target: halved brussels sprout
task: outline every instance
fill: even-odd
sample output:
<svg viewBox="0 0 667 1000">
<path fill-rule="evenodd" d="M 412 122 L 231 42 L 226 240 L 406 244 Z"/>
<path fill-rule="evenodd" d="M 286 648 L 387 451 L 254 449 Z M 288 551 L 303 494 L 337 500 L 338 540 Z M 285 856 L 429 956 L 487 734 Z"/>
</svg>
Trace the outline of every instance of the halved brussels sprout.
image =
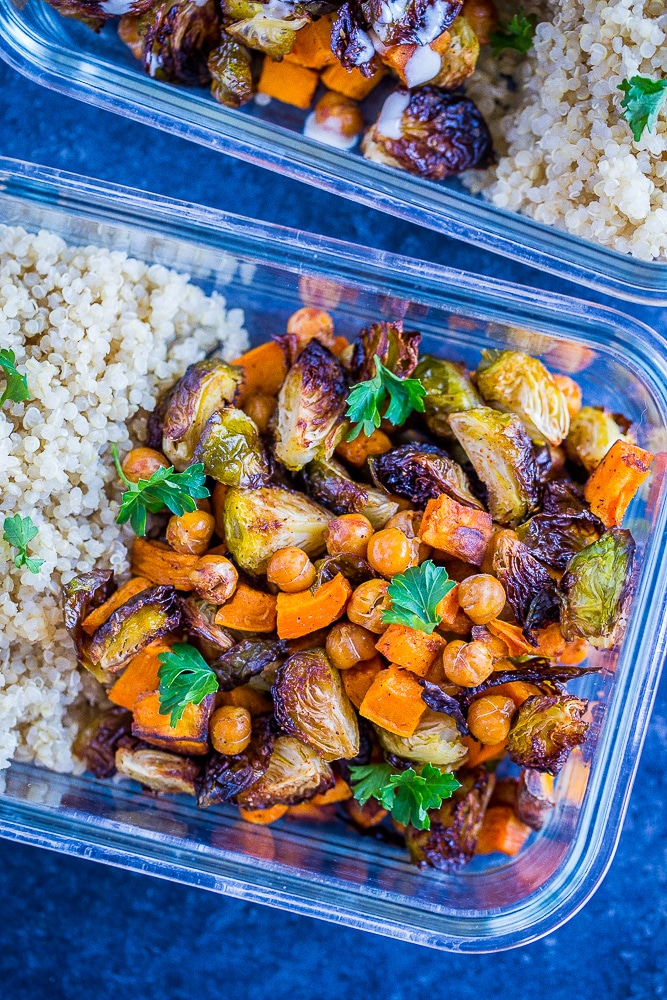
<svg viewBox="0 0 667 1000">
<path fill-rule="evenodd" d="M 449 44 L 445 50 L 440 52 L 441 64 L 439 73 L 427 82 L 434 86 L 440 87 L 446 90 L 455 90 L 469 77 L 474 73 L 479 55 L 480 49 L 480 43 L 472 26 L 465 16 L 459 15 L 449 28 L 450 39 Z"/>
<path fill-rule="evenodd" d="M 139 593 L 115 610 L 103 624 L 97 628 L 92 637 L 87 652 L 88 657 L 93 664 L 103 671 L 115 673 L 154 640 L 178 628 L 181 620 L 180 607 L 173 587 L 160 585 L 150 587 Z"/>
<path fill-rule="evenodd" d="M 516 810 L 518 818 L 533 829 L 538 830 L 542 828 L 547 814 L 555 805 L 555 800 L 553 792 L 553 777 L 549 774 L 530 768 L 522 770 L 518 782 L 516 802 Z"/>
<path fill-rule="evenodd" d="M 375 482 L 389 492 L 401 496 L 423 507 L 429 499 L 435 499 L 444 493 L 462 504 L 482 509 L 481 505 L 471 492 L 468 479 L 462 468 L 445 452 L 433 445 L 425 443 L 403 445 L 384 454 L 369 459 L 370 470 Z"/>
<path fill-rule="evenodd" d="M 488 508 L 494 520 L 502 524 L 513 525 L 525 520 L 538 503 L 538 471 L 531 441 L 519 417 L 485 407 L 481 407 L 449 415 L 449 424 L 455 436 L 465 451 L 477 475 L 488 490 Z"/>
<path fill-rule="evenodd" d="M 330 458 L 343 432 L 344 426 L 342 419 L 344 413 L 348 390 L 343 370 L 333 354 L 314 338 L 308 344 L 291 367 L 279 392 L 274 450 L 277 459 L 292 471 L 297 471 L 317 458 Z"/>
<path fill-rule="evenodd" d="M 494 538 L 494 551 L 492 563 L 493 572 L 505 589 L 507 600 L 515 614 L 518 623 L 524 627 L 524 633 L 529 635 L 532 629 L 545 627 L 558 621 L 560 608 L 556 594 L 556 583 L 546 570 L 515 535 L 513 531 L 500 531 Z"/>
<path fill-rule="evenodd" d="M 592 473 L 601 462 L 613 444 L 618 440 L 629 440 L 623 433 L 621 428 L 609 411 L 603 408 L 586 406 L 571 420 L 570 428 L 565 443 L 565 447 L 568 458 L 584 467 L 587 473 Z"/>
<path fill-rule="evenodd" d="M 79 662 L 83 663 L 87 657 L 88 636 L 83 632 L 82 623 L 86 617 L 109 598 L 115 589 L 113 571 L 92 571 L 72 578 L 62 589 L 64 621 L 65 627 L 73 640 L 77 651 Z"/>
<path fill-rule="evenodd" d="M 336 515 L 351 513 L 361 513 L 368 518 L 375 530 L 382 528 L 397 511 L 399 506 L 397 502 L 388 497 L 385 491 L 376 489 L 366 484 L 357 484 L 352 480 L 344 467 L 331 457 L 329 460 L 318 460 L 309 464 L 304 471 L 307 492 Z"/>
<path fill-rule="evenodd" d="M 123 708 L 114 706 L 101 712 L 79 731 L 72 745 L 72 754 L 83 762 L 88 770 L 99 778 L 110 778 L 116 771 L 115 755 L 119 740 L 131 738 L 132 713 Z"/>
<path fill-rule="evenodd" d="M 246 683 L 254 676 L 273 665 L 277 666 L 284 661 L 288 653 L 287 642 L 280 640 L 255 638 L 243 640 L 235 645 L 211 665 L 218 679 L 218 686 L 220 691 L 230 691 Z"/>
<path fill-rule="evenodd" d="M 260 780 L 269 765 L 274 744 L 274 738 L 271 715 L 260 715 L 253 718 L 251 739 L 246 749 L 240 753 L 231 756 L 221 754 L 215 751 L 206 759 L 203 770 L 195 780 L 195 786 L 198 808 L 204 808 L 230 800 Z"/>
<path fill-rule="evenodd" d="M 380 574 L 376 572 L 364 558 L 353 554 L 344 552 L 332 556 L 328 556 L 315 563 L 317 575 L 313 590 L 317 589 L 334 578 L 340 573 L 355 587 L 364 582 L 371 579 L 379 578 Z"/>
<path fill-rule="evenodd" d="M 569 434 L 570 420 L 566 399 L 549 372 L 539 359 L 520 352 L 510 351 L 482 351 L 482 360 L 476 372 L 477 387 L 486 401 L 502 411 L 517 414 L 523 421 L 533 442 L 540 445 L 547 441 L 553 446 L 559 445 Z"/>
<path fill-rule="evenodd" d="M 320 756 L 329 761 L 353 758 L 359 753 L 359 731 L 356 714 L 343 687 L 339 671 L 333 667 L 323 649 L 312 649 L 295 653 L 281 665 L 276 674 L 276 680 L 272 689 L 276 719 L 285 731 L 313 747 Z"/>
<path fill-rule="evenodd" d="M 166 793 L 195 795 L 195 779 L 200 771 L 200 766 L 192 759 L 164 751 L 142 747 L 132 748 L 128 746 L 121 746 L 116 750 L 115 763 L 118 772 L 140 783 L 145 787 L 157 792 Z"/>
<path fill-rule="evenodd" d="M 256 425 L 242 410 L 231 407 L 224 407 L 211 415 L 203 429 L 194 453 L 193 460 L 204 464 L 205 473 L 224 485 L 254 489 L 267 484 L 270 478 L 270 466 Z"/>
<path fill-rule="evenodd" d="M 209 54 L 220 38 L 220 20 L 215 0 L 163 0 L 155 3 L 137 19 L 137 30 L 142 44 L 144 69 L 151 77 L 164 81 L 191 86 L 205 85 L 211 80 L 207 64 Z"/>
<path fill-rule="evenodd" d="M 405 833 L 406 844 L 413 862 L 422 868 L 430 866 L 445 872 L 456 872 L 465 866 L 474 855 L 483 820 L 495 783 L 495 776 L 482 767 L 458 771 L 456 776 L 462 785 L 450 798 L 444 801 L 439 809 L 429 812 L 431 830 L 417 830 L 411 826 L 407 827 Z"/>
<path fill-rule="evenodd" d="M 450 716 L 427 709 L 424 713 L 412 736 L 403 738 L 377 726 L 375 730 L 382 748 L 389 753 L 404 760 L 420 764 L 429 763 L 441 770 L 452 771 L 461 766 L 468 752 L 461 740 L 456 722 Z"/>
<path fill-rule="evenodd" d="M 252 77 L 251 56 L 245 46 L 229 36 L 226 32 L 222 32 L 219 43 L 211 52 L 208 59 L 208 69 L 212 78 L 211 93 L 215 100 L 227 107 L 236 108 L 240 107 L 252 99 L 255 90 Z"/>
<path fill-rule="evenodd" d="M 564 570 L 572 557 L 598 539 L 604 531 L 604 525 L 591 511 L 574 486 L 563 479 L 545 483 L 542 496 L 541 511 L 516 529 L 519 540 L 539 559 L 556 570 Z"/>
<path fill-rule="evenodd" d="M 576 637 L 586 638 L 591 644 L 599 648 L 612 648 L 621 638 L 626 626 L 628 609 L 632 591 L 631 577 L 635 546 L 631 533 L 626 530 L 612 528 L 572 558 L 559 585 L 562 606 L 561 617 L 561 632 L 568 641 Z"/>
<path fill-rule="evenodd" d="M 235 642 L 233 636 L 224 628 L 215 624 L 215 616 L 220 608 L 192 594 L 185 598 L 180 598 L 181 622 L 184 629 L 189 635 L 197 636 L 212 646 L 221 654 L 231 648 Z"/>
<path fill-rule="evenodd" d="M 255 575 L 264 573 L 269 560 L 274 553 L 283 547 L 294 546 L 301 548 L 311 557 L 321 554 L 325 547 L 323 532 L 333 515 L 298 492 L 276 487 L 263 487 L 256 490 L 230 489 L 224 499 L 223 512 L 224 534 L 229 549 L 237 564 L 243 569 Z"/>
<path fill-rule="evenodd" d="M 250 48 L 265 54 L 274 61 L 279 61 L 290 52 L 296 39 L 296 32 L 309 23 L 307 18 L 286 20 L 282 18 L 273 16 L 262 10 L 251 17 L 226 25 L 226 31 L 234 38 Z"/>
<path fill-rule="evenodd" d="M 242 369 L 232 366 L 221 360 L 213 358 L 204 360 L 190 366 L 168 396 L 162 421 L 162 449 L 165 455 L 179 472 L 191 465 L 196 447 L 206 424 L 213 413 L 232 403 L 237 394 L 243 378 Z"/>
<path fill-rule="evenodd" d="M 411 377 L 417 364 L 421 334 L 417 331 L 404 331 L 402 320 L 392 322 L 376 322 L 361 331 L 358 342 L 355 346 L 352 362 L 353 377 L 355 382 L 365 381 L 374 377 L 376 371 L 374 357 L 378 356 L 382 364 L 394 374 L 401 378 Z"/>
<path fill-rule="evenodd" d="M 263 809 L 279 804 L 294 805 L 314 797 L 332 787 L 335 783 L 334 775 L 329 764 L 319 756 L 314 749 L 294 736 L 278 736 L 275 741 L 268 767 L 258 781 L 238 795 L 236 799 L 237 803 L 247 809 Z"/>
<path fill-rule="evenodd" d="M 523 702 L 514 719 L 508 737 L 508 751 L 511 760 L 518 765 L 555 775 L 562 769 L 572 749 L 585 741 L 588 725 L 582 718 L 588 703 L 571 695 L 533 695 Z"/>
<path fill-rule="evenodd" d="M 156 0 L 125 0 L 120 4 L 115 0 L 47 0 L 48 3 L 62 15 L 81 21 L 98 31 L 105 21 L 121 14 L 137 15 L 147 10 L 154 4 Z"/>
<path fill-rule="evenodd" d="M 483 405 L 462 363 L 447 361 L 426 355 L 421 358 L 414 372 L 414 377 L 419 379 L 426 392 L 425 403 L 425 419 L 428 429 L 435 435 L 446 438 L 452 438 L 452 433 L 449 424 L 449 414 L 477 408 Z"/>
</svg>

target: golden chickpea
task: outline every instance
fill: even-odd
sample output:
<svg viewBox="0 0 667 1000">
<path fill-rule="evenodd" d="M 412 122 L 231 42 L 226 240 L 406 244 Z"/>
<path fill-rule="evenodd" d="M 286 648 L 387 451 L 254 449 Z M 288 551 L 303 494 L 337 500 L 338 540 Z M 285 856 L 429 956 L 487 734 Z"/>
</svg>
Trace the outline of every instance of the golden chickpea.
<svg viewBox="0 0 667 1000">
<path fill-rule="evenodd" d="M 326 650 L 332 664 L 339 670 L 344 670 L 352 667 L 360 662 L 368 660 L 376 655 L 376 636 L 370 631 L 357 624 L 343 621 L 338 621 L 331 629 L 326 640 Z"/>
<path fill-rule="evenodd" d="M 374 532 L 373 528 L 369 520 L 361 514 L 347 514 L 330 520 L 323 534 L 329 556 L 344 553 L 350 553 L 366 559 L 368 543 Z"/>
<path fill-rule="evenodd" d="M 517 707 L 511 698 L 501 695 L 484 695 L 473 702 L 469 709 L 467 720 L 470 731 L 473 737 L 483 744 L 493 745 L 503 742 L 508 736 L 512 717 Z"/>
<path fill-rule="evenodd" d="M 359 135 L 364 129 L 364 119 L 357 102 L 334 91 L 327 91 L 316 104 L 314 114 L 316 122 L 323 127 L 330 130 L 336 135 L 348 138 Z"/>
<path fill-rule="evenodd" d="M 243 410 L 254 422 L 261 434 L 266 434 L 269 428 L 269 424 L 277 405 L 277 401 L 276 397 L 260 392 L 257 392 L 250 395 L 243 404 Z"/>
<path fill-rule="evenodd" d="M 191 583 L 197 595 L 212 604 L 221 605 L 230 599 L 235 591 L 238 581 L 238 573 L 231 561 L 224 556 L 208 554 L 200 558 L 188 575 Z"/>
<path fill-rule="evenodd" d="M 252 719 L 248 710 L 242 707 L 230 706 L 222 706 L 214 711 L 210 718 L 209 730 L 211 741 L 215 750 L 224 755 L 237 755 L 247 748 L 251 737 Z"/>
<path fill-rule="evenodd" d="M 455 640 L 447 644 L 443 652 L 443 665 L 444 673 L 451 682 L 463 687 L 475 687 L 489 677 L 493 670 L 493 659 L 487 648 L 481 643 L 474 641 L 467 643 L 461 640 Z"/>
<path fill-rule="evenodd" d="M 170 464 L 162 454 L 154 449 L 146 447 L 138 447 L 132 449 L 124 458 L 121 464 L 122 471 L 130 482 L 137 482 L 141 479 L 148 480 L 159 468 L 168 468 Z"/>
<path fill-rule="evenodd" d="M 423 511 L 405 510 L 397 513 L 391 517 L 384 528 L 399 528 L 410 541 L 413 554 L 413 560 L 412 565 L 417 565 L 428 559 L 433 549 L 419 538 L 419 533 L 423 516 Z"/>
<path fill-rule="evenodd" d="M 500 638 L 491 633 L 488 629 L 478 627 L 475 634 L 475 641 L 484 645 L 489 652 L 495 664 L 501 659 L 507 657 L 509 652 L 507 644 Z"/>
<path fill-rule="evenodd" d="M 413 556 L 411 542 L 399 528 L 385 528 L 374 534 L 368 543 L 367 550 L 367 559 L 373 569 L 385 576 L 390 577 L 402 573 L 412 564 Z"/>
<path fill-rule="evenodd" d="M 388 625 L 382 622 L 382 612 L 390 607 L 390 600 L 387 593 L 389 584 L 383 580 L 373 579 L 362 583 L 354 590 L 347 607 L 347 616 L 351 622 L 360 625 L 374 633 L 379 634 L 385 631 Z"/>
<path fill-rule="evenodd" d="M 488 574 L 476 574 L 461 581 L 458 586 L 458 600 L 461 608 L 474 624 L 483 625 L 497 618 L 504 608 L 506 601 L 505 591 L 499 580 Z"/>
<path fill-rule="evenodd" d="M 187 512 L 180 516 L 174 515 L 169 520 L 166 531 L 166 541 L 177 553 L 203 555 L 207 550 L 215 528 L 215 520 L 212 514 L 197 510 L 192 512 Z"/>
<path fill-rule="evenodd" d="M 316 576 L 315 567 L 305 552 L 297 547 L 292 546 L 281 549 L 274 553 L 267 566 L 267 579 L 286 593 L 296 593 L 306 590 L 315 582 Z"/>
<path fill-rule="evenodd" d="M 305 306 L 290 316 L 287 325 L 287 333 L 295 336 L 297 341 L 297 349 L 299 353 L 312 339 L 316 339 L 329 349 L 333 347 L 335 339 L 334 332 L 334 323 L 330 314 L 319 308 Z"/>
</svg>

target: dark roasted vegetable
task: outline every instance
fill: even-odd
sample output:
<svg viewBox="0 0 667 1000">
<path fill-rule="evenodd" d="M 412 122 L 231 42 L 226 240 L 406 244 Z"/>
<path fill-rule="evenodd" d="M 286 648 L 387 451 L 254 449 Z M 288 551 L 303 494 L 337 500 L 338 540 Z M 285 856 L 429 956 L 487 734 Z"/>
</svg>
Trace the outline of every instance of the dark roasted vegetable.
<svg viewBox="0 0 667 1000">
<path fill-rule="evenodd" d="M 252 489 L 268 484 L 270 477 L 270 466 L 261 441 L 259 432 L 253 421 L 241 410 L 231 407 L 224 407 L 211 415 L 202 431 L 194 453 L 194 462 L 203 463 L 206 474 L 224 485 Z"/>
<path fill-rule="evenodd" d="M 309 464 L 304 471 L 307 492 L 315 499 L 335 514 L 362 513 L 377 531 L 384 526 L 387 522 L 398 510 L 398 503 L 386 495 L 385 491 L 376 489 L 366 484 L 355 484 L 342 465 L 333 459 L 317 460 Z"/>
<path fill-rule="evenodd" d="M 401 378 L 407 378 L 412 375 L 418 360 L 418 351 L 422 335 L 417 331 L 405 331 L 401 320 L 393 322 L 377 322 L 362 330 L 352 358 L 352 376 L 354 382 L 361 382 L 373 378 L 376 372 L 375 357 L 379 357 L 381 363 L 393 374 Z"/>
<path fill-rule="evenodd" d="M 329 761 L 355 757 L 359 751 L 359 731 L 356 715 L 343 687 L 339 671 L 333 667 L 323 649 L 310 649 L 293 655 L 279 667 L 272 690 L 276 719 L 285 731 L 313 747 L 320 756 Z"/>
<path fill-rule="evenodd" d="M 571 484 L 564 480 L 556 480 L 545 484 L 542 497 L 541 511 L 516 529 L 518 537 L 537 559 L 557 570 L 564 570 L 572 557 L 598 539 L 604 531 L 604 525 L 590 510 L 588 505 Z"/>
<path fill-rule="evenodd" d="M 203 770 L 195 781 L 198 808 L 204 808 L 229 800 L 259 781 L 269 765 L 274 743 L 271 718 L 268 714 L 254 717 L 250 742 L 245 750 L 232 756 L 222 755 L 215 751 L 205 761 Z"/>
<path fill-rule="evenodd" d="M 116 16 L 120 13 L 133 15 L 137 15 L 147 10 L 154 4 L 156 0 L 125 0 L 121 3 L 105 0 L 46 0 L 49 4 L 61 14 L 81 21 L 98 31 L 104 21 Z"/>
<path fill-rule="evenodd" d="M 107 600 L 114 590 L 113 571 L 92 571 L 75 577 L 63 586 L 63 607 L 65 627 L 73 640 L 76 647 L 79 662 L 84 663 L 87 658 L 86 654 L 88 639 L 81 626 L 88 614 Z"/>
<path fill-rule="evenodd" d="M 456 693 L 455 698 L 463 709 L 467 710 L 473 701 L 483 693 L 494 694 L 493 689 L 500 685 L 515 682 L 527 683 L 535 686 L 545 695 L 551 696 L 563 693 L 565 684 L 594 670 L 585 666 L 553 665 L 550 660 L 540 657 L 524 657 L 519 661 L 514 669 L 500 670 L 495 671 L 484 681 L 475 687 L 463 689 Z M 434 684 L 429 693 L 429 699 L 435 701 L 435 693 L 432 689 L 438 686 Z"/>
<path fill-rule="evenodd" d="M 177 470 L 184 470 L 192 461 L 194 452 L 206 424 L 212 414 L 233 402 L 242 381 L 242 369 L 231 366 L 219 359 L 212 358 L 191 365 L 182 378 L 171 391 L 165 405 L 162 420 L 162 451 Z"/>
<path fill-rule="evenodd" d="M 635 544 L 630 531 L 613 528 L 572 558 L 558 588 L 562 605 L 561 616 L 561 629 L 564 637 L 569 640 L 579 636 L 585 638 L 597 648 L 610 648 L 618 642 L 624 632 L 632 593 L 632 572 Z"/>
<path fill-rule="evenodd" d="M 220 33 L 219 15 L 214 0 L 163 0 L 154 4 L 138 18 L 137 27 L 142 47 L 142 60 L 145 72 L 159 80 L 191 86 L 205 85 L 211 80 L 207 64 L 209 54 L 218 41 Z"/>
<path fill-rule="evenodd" d="M 543 444 L 545 440 L 555 447 L 568 435 L 570 420 L 566 399 L 549 372 L 540 360 L 518 351 L 482 351 L 482 360 L 476 372 L 477 386 L 484 399 L 498 409 L 519 415 L 534 443 Z"/>
<path fill-rule="evenodd" d="M 424 679 L 419 679 L 419 683 L 423 688 L 422 699 L 426 705 L 436 713 L 443 713 L 451 717 L 461 735 L 469 735 L 469 729 L 458 700 L 451 695 L 446 693 L 437 683 Z"/>
<path fill-rule="evenodd" d="M 229 691 L 246 683 L 254 676 L 273 665 L 278 666 L 287 657 L 288 647 L 286 641 L 259 638 L 242 640 L 211 664 L 218 679 L 219 691 Z"/>
<path fill-rule="evenodd" d="M 494 538 L 493 572 L 505 589 L 507 600 L 512 608 L 518 622 L 524 629 L 524 633 L 529 640 L 532 629 L 542 628 L 559 620 L 560 607 L 556 593 L 556 583 L 539 561 L 533 557 L 527 547 L 518 540 L 513 531 L 501 531 Z"/>
<path fill-rule="evenodd" d="M 518 818 L 533 829 L 537 830 L 541 829 L 548 813 L 555 805 L 555 801 L 553 793 L 553 780 L 551 775 L 529 768 L 521 771 L 518 783 L 516 799 L 516 810 Z"/>
<path fill-rule="evenodd" d="M 340 572 L 354 587 L 368 580 L 378 578 L 380 574 L 376 572 L 364 558 L 350 553 L 343 552 L 336 555 L 324 557 L 315 564 L 317 572 L 316 582 L 313 586 L 313 591 L 331 580 Z"/>
<path fill-rule="evenodd" d="M 457 723 L 452 716 L 426 709 L 411 737 L 402 737 L 376 726 L 376 732 L 380 744 L 386 752 L 403 760 L 420 764 L 430 763 L 441 770 L 452 771 L 462 764 L 467 754 L 467 749 L 460 739 Z"/>
<path fill-rule="evenodd" d="M 569 432 L 565 442 L 565 447 L 568 457 L 582 466 L 590 474 L 595 470 L 615 442 L 620 439 L 627 439 L 619 425 L 609 411 L 603 408 L 586 406 L 582 408 L 576 416 L 572 419 Z"/>
<path fill-rule="evenodd" d="M 452 438 L 452 433 L 449 424 L 449 414 L 477 408 L 483 405 L 469 377 L 463 364 L 448 361 L 424 355 L 415 369 L 414 376 L 420 380 L 426 392 L 425 403 L 425 421 L 430 431 L 439 437 Z"/>
<path fill-rule="evenodd" d="M 179 605 L 181 612 L 181 622 L 186 632 L 190 635 L 197 636 L 215 648 L 219 653 L 223 653 L 234 645 L 235 640 L 231 634 L 224 628 L 215 624 L 215 616 L 218 611 L 219 607 L 191 594 L 186 598 L 179 598 Z"/>
<path fill-rule="evenodd" d="M 116 772 L 115 754 L 119 741 L 131 736 L 132 714 L 123 708 L 115 706 L 100 713 L 78 733 L 72 746 L 72 754 L 85 763 L 87 769 L 99 778 L 108 778 Z"/>
<path fill-rule="evenodd" d="M 582 744 L 585 740 L 588 724 L 581 719 L 588 703 L 571 695 L 560 695 L 550 696 L 530 696 L 520 707 L 511 726 L 508 738 L 508 751 L 511 760 L 520 766 L 555 775 L 559 773 L 573 748 Z"/>
<path fill-rule="evenodd" d="M 211 93 L 215 100 L 227 107 L 238 108 L 252 99 L 255 90 L 252 77 L 250 54 L 244 45 L 227 34 L 222 32 L 219 42 L 211 52 L 208 59 L 208 69 L 212 78 Z"/>
<path fill-rule="evenodd" d="M 154 586 L 141 591 L 112 613 L 109 617 L 93 634 L 87 652 L 88 658 L 99 669 L 110 672 L 116 672 L 151 642 L 176 629 L 180 623 L 180 610 L 174 588 L 169 586 Z"/>
<path fill-rule="evenodd" d="M 116 751 L 115 762 L 118 772 L 141 783 L 145 787 L 157 792 L 166 793 L 195 795 L 195 779 L 200 771 L 200 765 L 192 759 L 161 750 L 139 746 L 135 748 L 121 745 Z"/>
<path fill-rule="evenodd" d="M 293 805 L 308 800 L 334 786 L 335 779 L 329 764 L 319 756 L 315 750 L 294 736 L 279 736 L 275 741 L 268 767 L 260 779 L 237 796 L 237 803 L 247 809 L 257 809 L 268 808 L 276 804 Z"/>
<path fill-rule="evenodd" d="M 471 492 L 467 477 L 461 467 L 443 451 L 435 446 L 425 443 L 404 445 L 382 455 L 369 458 L 369 465 L 375 482 L 389 492 L 406 498 L 414 503 L 423 507 L 429 499 L 436 499 L 440 494 L 445 493 L 462 504 L 481 509 L 481 505 Z"/>
</svg>

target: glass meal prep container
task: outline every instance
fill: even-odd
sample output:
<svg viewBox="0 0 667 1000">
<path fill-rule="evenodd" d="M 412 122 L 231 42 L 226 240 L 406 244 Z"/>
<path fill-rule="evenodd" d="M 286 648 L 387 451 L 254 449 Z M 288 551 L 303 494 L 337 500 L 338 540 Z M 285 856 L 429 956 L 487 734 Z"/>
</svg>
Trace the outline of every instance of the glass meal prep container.
<svg viewBox="0 0 667 1000">
<path fill-rule="evenodd" d="M 307 113 L 274 100 L 266 107 L 254 101 L 239 111 L 220 106 L 204 89 L 188 89 L 150 79 L 117 36 L 114 21 L 97 35 L 85 26 L 59 14 L 43 0 L 5 0 L 0 6 L 0 54 L 16 69 L 43 85 L 286 175 L 529 265 L 636 302 L 667 303 L 667 261 L 641 261 L 497 207 L 467 193 L 458 179 L 434 183 L 364 159 L 359 152 L 345 152 L 306 138 L 302 132 Z"/>
<path fill-rule="evenodd" d="M 154 798 L 129 781 L 56 774 L 35 766 L 16 764 L 0 774 L 0 835 L 442 949 L 488 952 L 525 943 L 553 930 L 584 904 L 601 880 L 613 857 L 657 686 L 667 633 L 666 488 L 656 459 L 652 487 L 635 498 L 627 519 L 638 545 L 638 578 L 629 626 L 620 651 L 596 651 L 593 655 L 602 672 L 575 682 L 574 691 L 593 699 L 592 724 L 585 748 L 573 752 L 556 785 L 558 804 L 518 857 L 480 856 L 456 876 L 414 868 L 401 850 L 335 823 L 327 826 L 285 818 L 268 828 L 243 823 L 231 806 L 199 811 L 187 797 Z M 640 423 L 640 442 L 657 451 L 667 451 L 667 352 L 660 336 L 621 314 L 585 303 L 277 227 L 10 160 L 0 159 L 0 222 L 56 232 L 72 244 L 97 244 L 187 272 L 207 293 L 221 289 L 230 307 L 242 307 L 252 344 L 285 329 L 286 318 L 309 296 L 321 296 L 335 318 L 337 331 L 352 337 L 373 317 L 399 316 L 423 333 L 425 350 L 474 365 L 482 348 L 518 345 L 564 371 L 588 364 L 576 374 L 588 401 L 607 405 Z"/>
</svg>

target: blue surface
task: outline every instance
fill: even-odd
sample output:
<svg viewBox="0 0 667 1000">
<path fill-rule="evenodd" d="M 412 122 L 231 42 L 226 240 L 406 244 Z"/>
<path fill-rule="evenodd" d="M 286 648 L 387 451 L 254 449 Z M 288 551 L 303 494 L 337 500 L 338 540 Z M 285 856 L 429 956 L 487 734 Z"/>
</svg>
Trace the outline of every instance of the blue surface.
<svg viewBox="0 0 667 1000">
<path fill-rule="evenodd" d="M 667 684 L 663 681 L 616 859 L 601 889 L 585 909 L 563 928 L 532 946 L 494 956 L 459 956 L 442 954 L 230 899 L 10 843 L 0 842 L 0 898 L 4 903 L 0 934 L 0 997 L 4 1000 L 114 1000 L 118 997 L 215 1000 L 343 1000 L 360 997 L 394 1000 L 454 997 L 458 1000 L 490 1000 L 529 994 L 544 1000 L 573 1000 L 593 994 L 620 1000 L 647 1000 L 667 996 L 667 780 Z M 41 89 L 0 65 L 0 153 L 57 167 L 494 276 L 604 302 L 603 297 L 411 226 Z M 622 309 L 667 333 L 663 311 L 616 303 Z"/>
</svg>

